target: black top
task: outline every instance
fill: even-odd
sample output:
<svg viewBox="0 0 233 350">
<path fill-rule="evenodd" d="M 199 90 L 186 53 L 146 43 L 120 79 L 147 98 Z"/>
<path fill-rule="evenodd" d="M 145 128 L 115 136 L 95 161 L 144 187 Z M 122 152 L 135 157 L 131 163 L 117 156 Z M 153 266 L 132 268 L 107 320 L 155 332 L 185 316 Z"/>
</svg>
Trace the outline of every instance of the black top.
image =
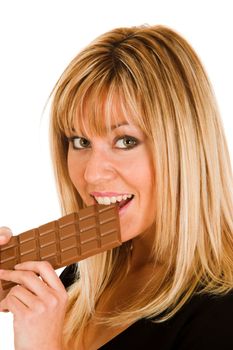
<svg viewBox="0 0 233 350">
<path fill-rule="evenodd" d="M 225 296 L 195 295 L 169 320 L 161 323 L 155 323 L 150 320 L 144 319 L 139 320 L 99 349 L 105 350 L 158 350 L 233 350 L 233 293 L 229 293 Z M 65 287 L 68 287 L 72 282 L 76 273 L 75 265 L 71 265 L 64 269 L 60 277 Z"/>
</svg>

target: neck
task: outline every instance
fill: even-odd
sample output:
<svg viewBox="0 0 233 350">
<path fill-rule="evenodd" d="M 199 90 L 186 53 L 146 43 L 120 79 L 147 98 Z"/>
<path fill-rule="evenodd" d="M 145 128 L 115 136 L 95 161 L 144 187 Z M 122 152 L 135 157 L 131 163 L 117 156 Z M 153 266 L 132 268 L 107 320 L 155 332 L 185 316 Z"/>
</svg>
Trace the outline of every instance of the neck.
<svg viewBox="0 0 233 350">
<path fill-rule="evenodd" d="M 130 271 L 136 271 L 150 265 L 150 266 L 154 265 L 155 262 L 153 257 L 152 250 L 154 239 L 155 233 L 154 226 L 153 226 L 148 229 L 132 240 L 131 260 L 130 267 Z"/>
</svg>

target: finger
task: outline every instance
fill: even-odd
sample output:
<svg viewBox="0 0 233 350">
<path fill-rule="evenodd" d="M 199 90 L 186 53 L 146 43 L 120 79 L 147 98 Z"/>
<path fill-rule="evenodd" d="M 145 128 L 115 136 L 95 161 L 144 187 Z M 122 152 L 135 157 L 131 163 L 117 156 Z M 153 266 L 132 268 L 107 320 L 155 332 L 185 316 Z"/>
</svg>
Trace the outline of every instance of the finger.
<svg viewBox="0 0 233 350">
<path fill-rule="evenodd" d="M 10 311 L 5 307 L 4 308 L 4 304 L 1 303 L 3 303 L 3 299 L 0 303 L 0 312 L 5 312 L 6 313 Z"/>
<path fill-rule="evenodd" d="M 13 287 L 7 296 L 7 298 L 10 296 L 14 296 L 20 301 L 27 307 L 31 309 L 35 306 L 38 301 L 38 298 L 31 292 L 27 289 L 19 285 L 18 285 L 14 287 Z"/>
<path fill-rule="evenodd" d="M 12 236 L 12 232 L 10 228 L 6 227 L 0 227 L 0 245 L 4 245 L 4 244 L 8 243 L 8 242 Z"/>
<path fill-rule="evenodd" d="M 16 296 L 12 295 L 8 295 L 5 299 L 0 302 L 0 311 L 5 312 L 9 311 L 15 314 L 21 313 L 25 315 L 26 312 L 28 312 L 28 308 L 19 300 L 18 300 Z"/>
<path fill-rule="evenodd" d="M 9 309 L 7 307 L 7 302 L 5 300 L 5 299 L 1 301 L 0 304 L 0 312 L 9 312 Z"/>
<path fill-rule="evenodd" d="M 15 265 L 15 270 L 23 270 L 32 271 L 40 275 L 44 282 L 50 287 L 56 290 L 64 289 L 64 287 L 61 281 L 50 263 L 46 261 L 30 261 Z"/>
<path fill-rule="evenodd" d="M 30 271 L 24 271 L 4 270 L 0 270 L 0 279 L 6 280 L 7 281 L 11 281 L 24 286 L 29 290 L 35 294 L 39 296 L 44 294 L 45 287 L 47 287 L 46 285 L 34 272 Z"/>
</svg>

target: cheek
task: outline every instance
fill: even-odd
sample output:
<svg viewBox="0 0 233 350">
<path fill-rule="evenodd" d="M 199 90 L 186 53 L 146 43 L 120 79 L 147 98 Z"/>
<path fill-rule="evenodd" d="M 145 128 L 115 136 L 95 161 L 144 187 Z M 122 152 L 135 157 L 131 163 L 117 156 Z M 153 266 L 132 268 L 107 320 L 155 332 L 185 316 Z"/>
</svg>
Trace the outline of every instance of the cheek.
<svg viewBox="0 0 233 350">
<path fill-rule="evenodd" d="M 151 193 L 154 188 L 155 178 L 154 169 L 153 164 L 151 160 L 148 156 L 149 155 L 145 154 L 144 157 L 140 157 L 140 161 L 136 164 L 138 165 L 131 168 L 129 175 L 131 175 L 132 181 L 134 181 L 137 187 L 139 187 L 142 192 L 142 193 L 147 195 Z"/>
<path fill-rule="evenodd" d="M 69 176 L 72 182 L 78 191 L 79 187 L 80 188 L 83 177 L 82 173 L 83 171 L 82 166 L 81 168 L 79 161 L 78 163 L 76 158 L 71 155 L 70 152 L 68 153 L 67 164 Z"/>
<path fill-rule="evenodd" d="M 67 162 L 68 172 L 70 177 L 72 181 L 73 182 L 75 171 L 75 164 L 72 157 L 71 157 L 69 153 L 68 152 Z"/>
</svg>

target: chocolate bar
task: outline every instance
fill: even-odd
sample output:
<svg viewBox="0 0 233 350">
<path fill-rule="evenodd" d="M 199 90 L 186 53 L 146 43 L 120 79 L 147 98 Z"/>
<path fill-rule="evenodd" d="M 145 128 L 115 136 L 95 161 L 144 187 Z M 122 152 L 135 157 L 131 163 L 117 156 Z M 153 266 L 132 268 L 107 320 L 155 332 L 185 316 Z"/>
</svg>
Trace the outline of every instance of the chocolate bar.
<svg viewBox="0 0 233 350">
<path fill-rule="evenodd" d="M 12 237 L 9 242 L 5 245 L 0 246 L 0 269 L 13 269 L 16 264 L 27 261 L 49 261 L 55 270 L 57 269 L 77 262 L 91 256 L 118 246 L 121 244 L 119 217 L 117 205 L 114 204 L 106 206 L 97 204 L 80 210 L 79 212 L 75 212 L 62 217 L 59 219 L 45 224 Z M 1 280 L 3 290 L 10 288 L 16 284 L 14 282 Z"/>
</svg>

